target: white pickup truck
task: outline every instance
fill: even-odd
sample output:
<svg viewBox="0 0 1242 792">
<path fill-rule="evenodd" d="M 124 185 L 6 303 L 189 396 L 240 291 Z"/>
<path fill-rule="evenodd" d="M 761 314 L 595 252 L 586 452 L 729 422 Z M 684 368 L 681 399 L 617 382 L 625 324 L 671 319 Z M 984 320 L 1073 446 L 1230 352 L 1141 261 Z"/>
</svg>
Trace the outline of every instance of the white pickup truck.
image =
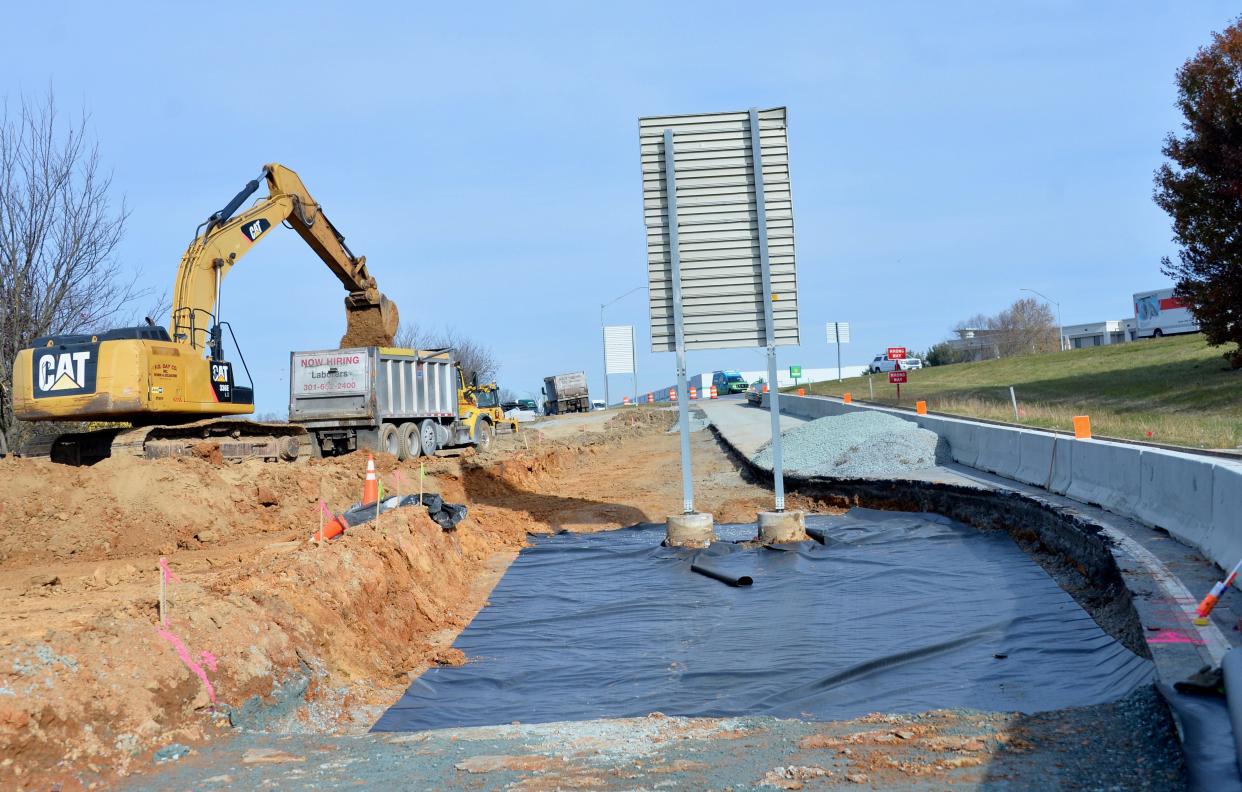
<svg viewBox="0 0 1242 792">
<path fill-rule="evenodd" d="M 916 358 L 907 358 L 896 360 L 889 360 L 885 354 L 875 356 L 868 367 L 868 373 L 879 373 L 890 372 L 896 370 L 917 370 L 923 367 L 922 359 Z"/>
</svg>

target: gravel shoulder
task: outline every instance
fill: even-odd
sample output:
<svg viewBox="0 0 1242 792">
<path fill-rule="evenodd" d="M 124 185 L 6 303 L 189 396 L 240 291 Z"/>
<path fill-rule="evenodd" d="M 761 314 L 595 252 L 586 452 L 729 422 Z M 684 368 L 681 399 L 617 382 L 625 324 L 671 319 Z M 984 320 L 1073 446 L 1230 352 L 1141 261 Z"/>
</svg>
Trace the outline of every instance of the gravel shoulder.
<svg viewBox="0 0 1242 792">
<path fill-rule="evenodd" d="M 947 709 L 910 716 L 872 715 L 854 720 L 826 723 L 766 718 L 685 719 L 653 714 L 647 718 L 489 727 L 353 737 L 247 735 L 208 746 L 149 776 L 134 780 L 126 788 L 134 790 L 193 789 L 418 789 L 623 790 L 665 788 L 715 790 L 772 789 L 1000 790 L 1075 789 L 1173 790 L 1184 789 L 1180 749 L 1156 692 L 1146 688 L 1117 703 L 1026 716 Z"/>
</svg>

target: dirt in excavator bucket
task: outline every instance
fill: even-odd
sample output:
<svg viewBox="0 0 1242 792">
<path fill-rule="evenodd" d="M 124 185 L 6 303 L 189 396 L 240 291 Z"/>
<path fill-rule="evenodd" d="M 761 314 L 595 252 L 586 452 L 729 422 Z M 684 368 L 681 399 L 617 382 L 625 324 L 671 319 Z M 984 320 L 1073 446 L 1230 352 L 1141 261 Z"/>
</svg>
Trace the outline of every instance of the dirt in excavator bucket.
<svg viewBox="0 0 1242 792">
<path fill-rule="evenodd" d="M 346 302 L 347 329 L 340 342 L 340 348 L 378 346 L 392 346 L 399 326 L 399 316 L 396 304 L 381 296 L 379 305 L 371 305 L 352 307 Z"/>
</svg>

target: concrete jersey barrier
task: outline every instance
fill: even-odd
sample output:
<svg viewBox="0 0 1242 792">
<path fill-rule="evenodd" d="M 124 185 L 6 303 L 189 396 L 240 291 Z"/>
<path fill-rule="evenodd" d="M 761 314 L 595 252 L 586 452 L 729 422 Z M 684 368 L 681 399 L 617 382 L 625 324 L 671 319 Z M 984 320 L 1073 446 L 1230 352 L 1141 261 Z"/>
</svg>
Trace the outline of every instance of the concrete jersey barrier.
<svg viewBox="0 0 1242 792">
<path fill-rule="evenodd" d="M 781 394 L 782 413 L 812 419 L 865 410 L 885 412 L 931 430 L 945 440 L 954 462 L 1054 492 L 1160 528 L 1204 553 L 1221 567 L 1230 568 L 1242 557 L 1242 463 L 1226 459 L 1104 440 L 1079 440 L 1049 432 L 983 423 L 961 418 L 911 414 L 901 410 L 857 404 L 845 404 L 832 398 Z"/>
</svg>

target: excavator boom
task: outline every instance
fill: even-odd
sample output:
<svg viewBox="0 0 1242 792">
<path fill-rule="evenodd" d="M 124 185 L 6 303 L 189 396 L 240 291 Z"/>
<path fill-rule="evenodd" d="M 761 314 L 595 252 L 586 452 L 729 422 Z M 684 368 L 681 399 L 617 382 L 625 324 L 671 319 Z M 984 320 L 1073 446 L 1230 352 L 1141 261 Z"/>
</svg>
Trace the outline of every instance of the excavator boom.
<svg viewBox="0 0 1242 792">
<path fill-rule="evenodd" d="M 275 225 L 287 221 L 345 287 L 346 329 L 341 346 L 391 346 L 400 319 L 395 305 L 379 292 L 375 279 L 368 273 L 365 257 L 355 256 L 294 171 L 276 163 L 265 165 L 260 177 L 248 183 L 224 208 L 210 216 L 184 254 L 177 274 L 169 330 L 172 339 L 200 347 L 209 343 L 210 326 L 219 319 L 218 300 L 221 280 L 238 260 Z M 270 194 L 240 214 L 235 213 L 258 189 L 265 181 Z"/>
</svg>

